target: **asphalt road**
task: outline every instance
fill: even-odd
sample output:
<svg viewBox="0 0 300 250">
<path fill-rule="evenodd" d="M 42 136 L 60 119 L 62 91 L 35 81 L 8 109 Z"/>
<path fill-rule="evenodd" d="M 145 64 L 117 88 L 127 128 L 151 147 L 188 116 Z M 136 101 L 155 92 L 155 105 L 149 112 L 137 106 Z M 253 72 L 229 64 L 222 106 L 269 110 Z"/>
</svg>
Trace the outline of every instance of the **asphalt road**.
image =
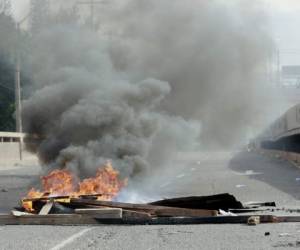
<svg viewBox="0 0 300 250">
<path fill-rule="evenodd" d="M 300 224 L 290 223 L 288 224 L 273 224 L 251 227 L 244 225 L 199 225 L 167 226 L 108 226 L 86 227 L 36 226 L 8 226 L 0 227 L 0 249 L 112 249 L 226 249 L 290 249 L 300 247 Z M 300 170 L 286 162 L 276 159 L 271 159 L 254 153 L 242 152 L 218 152 L 214 153 L 192 153 L 180 155 L 176 161 L 178 166 L 170 169 L 160 174 L 160 178 L 156 177 L 152 184 L 154 190 L 158 190 L 162 197 L 168 197 L 186 195 L 206 195 L 227 192 L 234 194 L 240 201 L 275 201 L 279 207 L 300 207 L 299 197 L 300 177 Z M 38 169 L 31 167 L 20 168 L 0 169 L 0 206 L 3 211 L 17 204 L 18 199 L 22 196 L 30 185 L 38 179 Z M 265 237 L 266 232 L 271 234 Z"/>
</svg>

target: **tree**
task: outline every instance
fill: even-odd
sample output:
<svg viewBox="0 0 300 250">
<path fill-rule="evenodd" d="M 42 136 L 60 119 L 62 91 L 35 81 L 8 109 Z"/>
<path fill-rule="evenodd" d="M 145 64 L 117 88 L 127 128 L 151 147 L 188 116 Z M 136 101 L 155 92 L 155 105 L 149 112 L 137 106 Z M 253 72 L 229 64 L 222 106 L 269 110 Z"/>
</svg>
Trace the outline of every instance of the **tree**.
<svg viewBox="0 0 300 250">
<path fill-rule="evenodd" d="M 13 65 L 9 63 L 7 59 L 4 57 L 0 57 L 0 131 L 14 131 L 15 129 L 15 121 L 14 114 L 15 108 L 14 97 L 15 99 L 14 90 L 14 69 Z"/>
<path fill-rule="evenodd" d="M 14 131 L 15 127 L 14 110 L 15 112 L 14 97 L 14 55 L 13 57 L 15 45 L 16 31 L 15 25 L 13 19 L 10 15 L 10 1 L 1 1 L 0 24 L 0 38 L 1 36 L 0 45 L 0 131 Z"/>
<path fill-rule="evenodd" d="M 4 14 L 8 16 L 11 14 L 11 1 L 9 0 L 0 0 L 0 14 Z"/>
</svg>

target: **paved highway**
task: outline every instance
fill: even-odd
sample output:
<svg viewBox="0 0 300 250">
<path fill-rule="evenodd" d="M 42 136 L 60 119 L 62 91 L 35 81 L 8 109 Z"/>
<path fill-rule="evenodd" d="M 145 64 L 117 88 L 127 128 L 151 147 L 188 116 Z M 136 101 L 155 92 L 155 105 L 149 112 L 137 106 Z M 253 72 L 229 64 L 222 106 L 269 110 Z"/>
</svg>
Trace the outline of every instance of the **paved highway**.
<svg viewBox="0 0 300 250">
<path fill-rule="evenodd" d="M 290 249 L 300 247 L 300 224 L 292 223 L 288 224 L 280 224 L 260 225 L 253 227 L 242 225 L 199 225 L 167 226 L 109 226 L 85 227 L 37 226 L 6 226 L 0 227 L 0 249 L 121 249 L 230 249 Z M 299 197 L 300 179 L 300 170 L 293 166 L 278 159 L 271 159 L 255 153 L 243 152 L 217 152 L 215 153 L 190 153 L 180 155 L 176 161 L 179 166 L 168 170 L 153 184 L 157 191 L 158 187 L 162 197 L 188 195 L 207 195 L 217 193 L 228 192 L 234 194 L 240 201 L 276 201 L 279 207 L 300 207 Z M 0 194 L 0 202 L 2 210 L 7 209 L 16 204 L 19 197 L 37 177 L 38 173 L 36 168 L 31 167 L 23 168 L 0 169 L 0 190 L 4 189 Z M 269 232 L 270 236 L 265 236 L 265 232 Z"/>
</svg>

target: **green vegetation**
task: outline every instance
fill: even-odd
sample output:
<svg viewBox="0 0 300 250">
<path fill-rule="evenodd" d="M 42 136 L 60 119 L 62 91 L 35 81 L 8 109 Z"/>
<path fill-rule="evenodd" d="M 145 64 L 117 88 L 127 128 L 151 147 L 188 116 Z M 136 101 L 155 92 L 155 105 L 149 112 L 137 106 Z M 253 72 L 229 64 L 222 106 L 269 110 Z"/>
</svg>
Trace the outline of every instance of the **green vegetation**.
<svg viewBox="0 0 300 250">
<path fill-rule="evenodd" d="M 15 108 L 14 100 L 15 96 L 14 91 L 14 54 L 16 31 L 14 21 L 10 14 L 9 8 L 10 6 L 8 1 L 3 1 L 0 5 L 0 69 L 0 131 L 15 131 L 15 120 L 14 116 Z"/>
</svg>

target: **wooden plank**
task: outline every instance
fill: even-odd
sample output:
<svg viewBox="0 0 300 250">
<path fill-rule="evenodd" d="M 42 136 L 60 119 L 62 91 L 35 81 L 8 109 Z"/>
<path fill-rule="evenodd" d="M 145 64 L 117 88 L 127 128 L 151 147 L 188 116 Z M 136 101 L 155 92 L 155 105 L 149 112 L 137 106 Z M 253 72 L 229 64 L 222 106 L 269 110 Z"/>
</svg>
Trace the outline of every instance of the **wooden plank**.
<svg viewBox="0 0 300 250">
<path fill-rule="evenodd" d="M 118 208 L 94 208 L 90 209 L 75 209 L 75 213 L 77 214 L 96 215 L 97 215 L 97 218 L 110 219 L 121 219 L 122 217 L 122 209 Z"/>
<path fill-rule="evenodd" d="M 144 219 L 148 220 L 151 219 L 151 214 L 144 212 L 139 211 L 125 210 L 123 208 L 123 218 L 124 220 L 129 219 Z"/>
<path fill-rule="evenodd" d="M 252 208 L 267 207 L 276 207 L 276 203 L 274 202 L 248 202 L 243 204 L 245 208 Z"/>
<path fill-rule="evenodd" d="M 48 202 L 42 207 L 42 208 L 39 213 L 39 215 L 45 215 L 49 214 L 54 204 L 54 202 L 50 202 L 52 201 Z"/>
<path fill-rule="evenodd" d="M 277 216 L 278 222 L 282 222 L 286 223 L 291 222 L 300 222 L 300 216 L 278 216 L 278 218 Z"/>
<path fill-rule="evenodd" d="M 197 217 L 202 216 L 213 216 L 217 215 L 217 211 L 213 210 L 190 209 L 178 208 L 173 207 L 157 206 L 146 204 L 139 204 L 125 203 L 106 201 L 99 201 L 83 199 L 71 199 L 71 204 L 77 205 L 88 206 L 86 205 L 99 206 L 104 206 L 108 207 L 121 208 L 127 210 L 131 210 L 141 212 L 139 211 L 144 212 L 157 216 L 188 216 L 192 217 L 197 216 Z"/>
<path fill-rule="evenodd" d="M 248 220 L 251 216 L 214 216 L 212 217 L 161 217 L 149 219 L 139 219 L 117 220 L 106 220 L 96 219 L 102 224 L 114 224 L 137 225 L 179 225 L 202 224 L 247 224 Z M 277 216 L 265 215 L 260 215 L 260 223 L 274 223 L 278 222 Z"/>
<path fill-rule="evenodd" d="M 95 218 L 92 216 L 79 214 L 67 215 L 28 215 L 17 217 L 12 215 L 4 214 L 0 215 L 0 225 L 85 225 L 118 224 L 141 225 L 145 224 L 154 225 L 165 225 L 188 224 L 246 224 L 250 216 L 224 216 L 202 217 L 187 217 L 172 217 L 146 218 L 137 218 L 129 219 L 131 218 L 121 219 L 111 219 Z M 278 217 L 270 215 L 260 215 L 260 222 L 263 223 L 291 222 L 300 222 L 300 216 L 280 216 Z"/>
<path fill-rule="evenodd" d="M 215 216 L 219 213 L 218 212 L 214 210 L 210 210 L 192 209 L 175 208 L 171 208 L 165 207 L 166 208 L 161 208 L 154 211 L 154 214 L 159 217 L 181 217 L 179 216 L 186 217 L 204 217 Z"/>
<path fill-rule="evenodd" d="M 0 225 L 94 225 L 99 223 L 98 221 L 91 216 L 87 215 L 72 214 L 64 215 L 26 215 L 17 217 L 12 215 L 3 214 L 1 215 L 0 213 Z"/>
<path fill-rule="evenodd" d="M 73 198 L 72 198 L 70 202 L 71 205 L 78 205 L 87 206 L 85 205 L 96 206 L 109 207 L 127 209 L 132 210 L 130 209 L 139 210 L 147 210 L 151 211 L 151 210 L 159 208 L 159 206 L 155 206 L 146 204 L 141 204 L 125 203 L 109 201 L 104 201 L 87 199 Z M 165 207 L 160 207 L 163 208 Z"/>
</svg>

